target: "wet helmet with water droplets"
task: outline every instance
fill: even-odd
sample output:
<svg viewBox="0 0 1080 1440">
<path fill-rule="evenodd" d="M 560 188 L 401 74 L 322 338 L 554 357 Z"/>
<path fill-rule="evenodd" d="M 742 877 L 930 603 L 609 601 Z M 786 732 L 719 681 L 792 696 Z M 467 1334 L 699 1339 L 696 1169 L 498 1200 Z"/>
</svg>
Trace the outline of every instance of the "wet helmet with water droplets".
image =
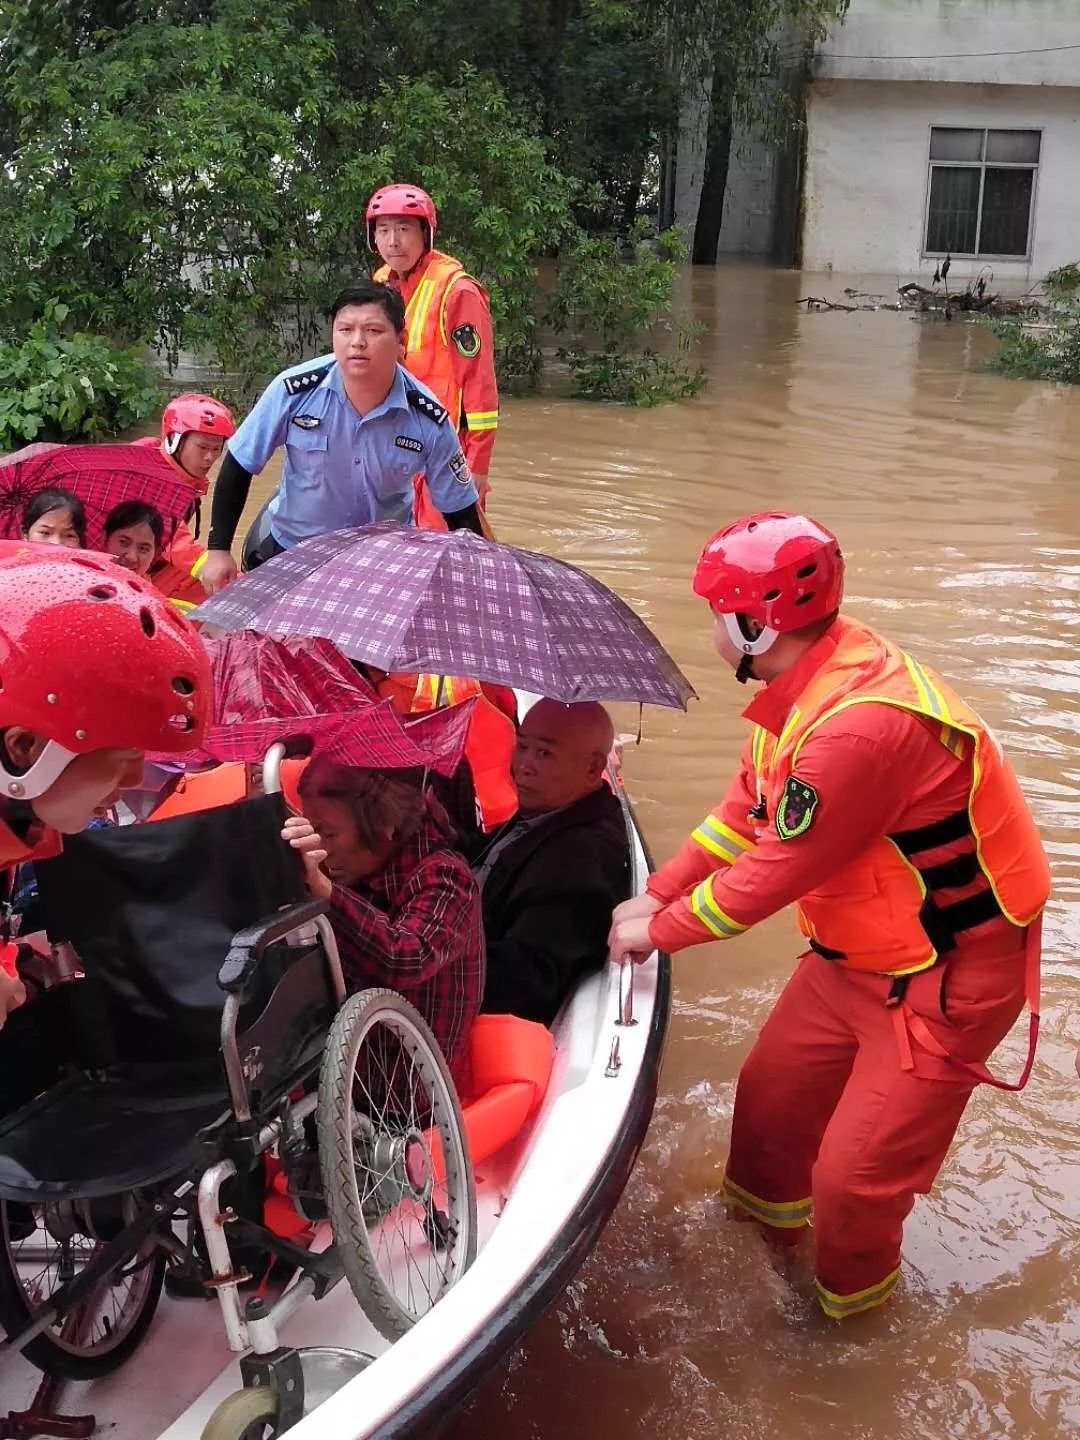
<svg viewBox="0 0 1080 1440">
<path fill-rule="evenodd" d="M 745 517 L 715 533 L 701 552 L 693 578 L 693 591 L 708 601 L 715 614 L 724 618 L 733 643 L 747 655 L 761 654 L 773 644 L 778 634 L 794 631 L 834 614 L 839 608 L 843 592 L 844 564 L 838 541 L 828 529 L 806 516 L 783 512 L 768 512 Z"/>
<path fill-rule="evenodd" d="M 209 719 L 211 688 L 209 661 L 197 632 L 156 589 L 104 557 L 55 547 L 8 543 L 0 545 L 0 731 L 12 725 L 26 728 L 50 742 L 24 774 L 12 773 L 4 747 L 0 745 L 0 785 L 7 796 L 29 801 L 43 794 L 76 756 L 107 747 L 182 754 L 199 746 Z"/>
<path fill-rule="evenodd" d="M 379 189 L 369 199 L 365 216 L 369 249 L 375 250 L 375 221 L 379 218 L 409 216 L 420 219 L 427 226 L 427 247 L 432 248 L 437 230 L 437 212 L 435 204 L 430 195 L 419 186 L 408 184 L 393 184 Z"/>
</svg>

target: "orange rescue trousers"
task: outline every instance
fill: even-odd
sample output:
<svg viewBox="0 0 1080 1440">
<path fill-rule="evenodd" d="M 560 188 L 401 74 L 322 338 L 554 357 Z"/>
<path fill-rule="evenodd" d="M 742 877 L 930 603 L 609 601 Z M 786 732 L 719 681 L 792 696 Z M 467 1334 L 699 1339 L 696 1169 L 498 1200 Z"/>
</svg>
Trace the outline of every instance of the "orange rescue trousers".
<svg viewBox="0 0 1080 1440">
<path fill-rule="evenodd" d="M 978 1076 L 960 1066 L 984 1062 L 1016 1021 L 1026 998 L 1024 936 L 1014 930 L 997 945 L 957 948 L 942 965 L 909 977 L 903 1008 L 913 1042 L 905 1049 L 898 1043 L 897 1008 L 888 1005 L 891 977 L 848 970 L 811 952 L 804 955 L 765 1024 L 738 1077 L 724 1197 L 782 1239 L 812 1222 L 818 1295 L 826 1315 L 840 1319 L 886 1302 L 898 1282 L 903 1223 L 918 1193 L 928 1193 L 943 1162 Z M 914 1038 L 929 1031 L 930 1049 Z"/>
</svg>

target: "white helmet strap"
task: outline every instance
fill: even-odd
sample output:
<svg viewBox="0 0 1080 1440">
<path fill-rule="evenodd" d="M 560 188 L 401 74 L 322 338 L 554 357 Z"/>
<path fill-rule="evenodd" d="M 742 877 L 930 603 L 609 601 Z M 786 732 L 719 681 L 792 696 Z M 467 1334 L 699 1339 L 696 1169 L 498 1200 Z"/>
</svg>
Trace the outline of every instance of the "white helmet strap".
<svg viewBox="0 0 1080 1440">
<path fill-rule="evenodd" d="M 724 613 L 721 617 L 733 646 L 745 655 L 756 656 L 767 652 L 773 645 L 778 637 L 779 632 L 764 626 L 753 640 L 748 639 L 739 622 L 739 617 L 734 613 Z"/>
<path fill-rule="evenodd" d="M 41 753 L 29 768 L 21 774 L 14 773 L 10 768 L 5 748 L 0 744 L 0 788 L 4 797 L 16 800 L 28 801 L 38 798 L 50 788 L 77 755 L 54 741 L 48 741 Z"/>
</svg>

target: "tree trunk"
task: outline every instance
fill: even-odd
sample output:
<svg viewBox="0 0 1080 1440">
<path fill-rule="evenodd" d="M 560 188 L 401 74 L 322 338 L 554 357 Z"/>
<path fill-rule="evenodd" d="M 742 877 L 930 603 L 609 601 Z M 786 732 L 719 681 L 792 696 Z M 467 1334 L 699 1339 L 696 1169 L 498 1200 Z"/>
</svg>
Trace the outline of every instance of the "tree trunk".
<svg viewBox="0 0 1080 1440">
<path fill-rule="evenodd" d="M 730 107 L 723 93 L 718 93 L 722 82 L 717 75 L 714 79 L 713 101 L 710 114 L 703 184 L 694 232 L 691 256 L 694 265 L 715 265 L 723 217 L 732 138 Z"/>
</svg>

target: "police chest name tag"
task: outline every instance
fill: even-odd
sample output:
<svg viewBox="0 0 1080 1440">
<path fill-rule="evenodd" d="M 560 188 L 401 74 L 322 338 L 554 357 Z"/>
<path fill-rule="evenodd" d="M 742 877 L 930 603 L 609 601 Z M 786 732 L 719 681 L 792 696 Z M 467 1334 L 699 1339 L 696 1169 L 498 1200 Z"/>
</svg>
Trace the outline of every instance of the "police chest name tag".
<svg viewBox="0 0 1080 1440">
<path fill-rule="evenodd" d="M 777 808 L 775 821 L 777 833 L 781 840 L 791 840 L 803 834 L 810 828 L 819 799 L 818 794 L 814 787 L 794 776 L 789 776 Z"/>
<path fill-rule="evenodd" d="M 408 451 L 416 453 L 422 453 L 424 448 L 423 443 L 415 438 L 410 436 L 398 435 L 395 439 L 395 446 Z"/>
<path fill-rule="evenodd" d="M 313 430 L 319 428 L 321 422 L 319 417 L 306 414 L 301 414 L 293 417 L 292 424 L 304 430 Z"/>
</svg>

